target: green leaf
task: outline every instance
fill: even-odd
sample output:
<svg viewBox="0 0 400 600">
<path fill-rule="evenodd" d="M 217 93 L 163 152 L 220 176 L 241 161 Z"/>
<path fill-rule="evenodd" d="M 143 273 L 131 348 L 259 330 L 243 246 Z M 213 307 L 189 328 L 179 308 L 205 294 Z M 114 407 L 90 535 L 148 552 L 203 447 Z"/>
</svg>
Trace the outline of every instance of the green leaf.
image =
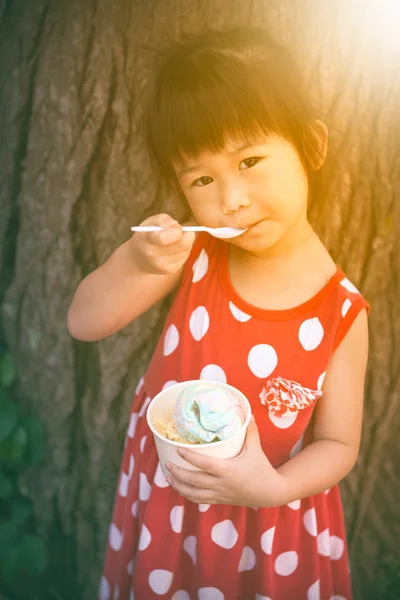
<svg viewBox="0 0 400 600">
<path fill-rule="evenodd" d="M 27 447 L 27 441 L 28 437 L 25 429 L 22 425 L 18 425 L 11 435 L 10 443 L 9 448 L 8 460 L 13 463 L 19 462 L 23 456 Z"/>
<path fill-rule="evenodd" d="M 10 401 L 10 397 L 8 391 L 5 389 L 1 387 L 0 388 L 0 405 L 6 402 L 8 402 Z"/>
<path fill-rule="evenodd" d="M 33 511 L 32 507 L 32 503 L 30 499 L 26 497 L 20 496 L 14 499 L 11 504 L 10 508 L 10 512 L 11 522 L 16 525 L 20 525 L 26 522 L 31 516 Z"/>
<path fill-rule="evenodd" d="M 4 579 L 5 583 L 12 588 L 20 581 L 23 573 L 23 561 L 21 560 L 20 543 L 9 550 L 9 552 L 5 555 L 2 567 L 2 579 Z"/>
<path fill-rule="evenodd" d="M 36 416 L 31 416 L 23 419 L 22 423 L 27 433 L 27 437 L 26 460 L 29 465 L 35 465 L 39 463 L 43 457 L 46 443 L 46 437 L 44 428 L 42 423 Z"/>
<path fill-rule="evenodd" d="M 18 406 L 13 402 L 7 400 L 0 405 L 0 442 L 6 438 L 9 435 L 16 425 L 18 420 Z"/>
<path fill-rule="evenodd" d="M 4 471 L 0 469 L 0 499 L 7 500 L 11 498 L 15 494 L 16 490 L 16 486 L 14 482 Z"/>
<path fill-rule="evenodd" d="M 13 545 L 7 547 L 2 560 L 2 579 L 12 588 L 17 589 L 27 575 L 37 576 L 43 573 L 48 564 L 46 548 L 42 539 L 35 535 L 27 534 L 15 542 L 14 536 L 11 540 Z"/>
<path fill-rule="evenodd" d="M 20 536 L 17 526 L 11 522 L 0 522 L 0 563 L 2 563 L 4 558 L 18 541 Z"/>
<path fill-rule="evenodd" d="M 36 535 L 30 534 L 25 534 L 21 540 L 20 551 L 24 566 L 24 570 L 31 575 L 39 575 L 45 571 L 47 564 L 47 554 L 45 545 L 42 539 Z"/>
<path fill-rule="evenodd" d="M 0 384 L 4 387 L 8 387 L 14 383 L 16 376 L 16 369 L 14 359 L 10 353 L 7 353 L 0 357 Z"/>
</svg>

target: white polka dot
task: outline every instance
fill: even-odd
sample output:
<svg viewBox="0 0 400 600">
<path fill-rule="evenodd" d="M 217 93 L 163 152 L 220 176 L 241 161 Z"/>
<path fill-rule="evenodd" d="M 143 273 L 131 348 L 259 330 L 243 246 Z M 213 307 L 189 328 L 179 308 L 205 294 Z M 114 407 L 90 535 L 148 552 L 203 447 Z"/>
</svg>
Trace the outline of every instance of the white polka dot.
<svg viewBox="0 0 400 600">
<path fill-rule="evenodd" d="M 314 537 L 317 536 L 318 531 L 317 530 L 317 526 L 316 513 L 315 508 L 311 508 L 304 513 L 303 518 L 304 525 L 307 532 Z"/>
<path fill-rule="evenodd" d="M 154 482 L 157 486 L 161 488 L 168 487 L 169 485 L 165 478 L 165 477 L 162 471 L 160 463 L 158 463 L 157 468 L 155 473 Z"/>
<path fill-rule="evenodd" d="M 198 306 L 192 313 L 190 317 L 189 324 L 189 328 L 191 333 L 193 337 L 196 341 L 200 341 L 204 336 L 207 332 L 209 328 L 210 321 L 207 309 L 203 306 Z"/>
<path fill-rule="evenodd" d="M 172 529 L 175 533 L 179 533 L 182 531 L 182 527 L 184 511 L 184 507 L 182 506 L 177 506 L 173 507 L 170 513 L 170 521 Z"/>
<path fill-rule="evenodd" d="M 255 600 L 271 600 L 271 598 L 269 597 L 264 596 L 257 593 L 255 597 Z"/>
<path fill-rule="evenodd" d="M 317 389 L 319 390 L 323 389 L 322 388 L 326 373 L 326 371 L 322 373 L 318 379 L 317 385 Z"/>
<path fill-rule="evenodd" d="M 140 473 L 139 484 L 139 496 L 140 500 L 145 501 L 149 499 L 151 491 L 151 486 L 148 481 L 146 476 L 144 473 Z"/>
<path fill-rule="evenodd" d="M 168 328 L 165 335 L 164 341 L 163 352 L 164 356 L 168 356 L 168 355 L 172 354 L 177 347 L 179 343 L 179 334 L 177 329 L 175 325 L 171 324 Z"/>
<path fill-rule="evenodd" d="M 200 379 L 204 380 L 215 381 L 219 382 L 226 383 L 227 381 L 226 375 L 223 369 L 219 366 L 215 364 L 209 364 L 203 368 L 200 374 Z"/>
<path fill-rule="evenodd" d="M 292 458 L 298 454 L 302 449 L 303 443 L 303 437 L 305 436 L 301 436 L 300 438 L 293 447 L 291 451 L 289 457 Z"/>
<path fill-rule="evenodd" d="M 277 354 L 273 347 L 267 344 L 260 344 L 253 347 L 250 351 L 248 357 L 248 364 L 250 369 L 255 376 L 261 378 L 268 377 L 273 372 L 277 365 L 278 361 Z"/>
<path fill-rule="evenodd" d="M 251 316 L 243 312 L 239 309 L 231 302 L 229 302 L 229 307 L 231 312 L 235 319 L 239 321 L 240 322 L 246 322 L 251 319 Z"/>
<path fill-rule="evenodd" d="M 162 595 L 167 593 L 171 586 L 173 577 L 173 573 L 169 571 L 162 569 L 156 569 L 150 572 L 149 579 L 149 585 L 155 594 Z"/>
<path fill-rule="evenodd" d="M 138 418 L 138 414 L 136 413 L 132 413 L 130 419 L 130 421 L 128 431 L 128 435 L 130 438 L 134 438 Z"/>
<path fill-rule="evenodd" d="M 289 551 L 281 554 L 276 558 L 274 567 L 277 574 L 283 576 L 287 576 L 292 574 L 296 569 L 298 565 L 298 557 L 297 552 L 293 551 Z"/>
<path fill-rule="evenodd" d="M 342 306 L 341 313 L 343 318 L 345 317 L 348 311 L 352 304 L 352 302 L 348 299 L 346 299 L 343 304 Z"/>
<path fill-rule="evenodd" d="M 199 281 L 204 277 L 208 270 L 209 261 L 206 251 L 202 249 L 198 257 L 194 263 L 192 268 L 193 272 L 192 282 L 195 283 Z"/>
<path fill-rule="evenodd" d="M 320 533 L 317 537 L 317 545 L 318 553 L 323 556 L 330 556 L 330 544 L 329 529 L 326 529 Z"/>
<path fill-rule="evenodd" d="M 109 543 L 112 549 L 116 551 L 119 551 L 122 545 L 123 539 L 123 537 L 119 529 L 113 524 L 111 524 L 109 532 Z"/>
<path fill-rule="evenodd" d="M 224 600 L 224 595 L 221 591 L 216 588 L 212 587 L 203 587 L 205 588 L 200 588 L 198 591 L 198 600 Z"/>
<path fill-rule="evenodd" d="M 344 550 L 344 543 L 342 539 L 336 536 L 331 536 L 330 539 L 330 556 L 332 560 L 338 560 L 342 557 Z"/>
<path fill-rule="evenodd" d="M 132 576 L 134 571 L 134 565 L 135 561 L 133 558 L 128 564 L 127 569 L 127 573 Z"/>
<path fill-rule="evenodd" d="M 272 550 L 275 531 L 275 526 L 274 526 L 263 533 L 261 537 L 261 545 L 262 549 L 266 554 L 270 555 L 272 554 Z"/>
<path fill-rule="evenodd" d="M 307 600 L 320 600 L 320 583 L 319 579 L 313 583 L 309 588 L 307 591 Z"/>
<path fill-rule="evenodd" d="M 301 325 L 299 329 L 299 340 L 303 348 L 307 351 L 311 351 L 317 348 L 321 342 L 324 335 L 324 331 L 321 323 L 319 319 L 316 317 L 305 320 Z"/>
<path fill-rule="evenodd" d="M 184 550 L 187 552 L 192 560 L 193 564 L 196 564 L 196 552 L 197 542 L 196 537 L 192 535 L 185 538 L 183 545 Z"/>
<path fill-rule="evenodd" d="M 254 550 L 248 546 L 244 546 L 241 556 L 238 570 L 239 572 L 246 571 L 253 569 L 256 563 L 256 556 Z"/>
<path fill-rule="evenodd" d="M 330 492 L 331 488 L 328 488 L 328 489 L 324 491 L 325 496 L 326 495 Z"/>
<path fill-rule="evenodd" d="M 114 591 L 113 600 L 119 600 L 119 589 L 118 585 L 116 585 Z"/>
<path fill-rule="evenodd" d="M 126 497 L 128 492 L 128 486 L 129 480 L 128 476 L 124 473 L 121 474 L 121 475 L 119 487 L 119 493 L 122 497 Z"/>
<path fill-rule="evenodd" d="M 211 531 L 211 536 L 213 541 L 218 545 L 224 548 L 229 549 L 234 547 L 238 539 L 238 533 L 231 520 L 225 520 L 221 522 L 214 525 Z"/>
<path fill-rule="evenodd" d="M 198 507 L 199 511 L 202 512 L 206 512 L 210 507 L 210 505 L 208 504 L 199 504 Z"/>
<path fill-rule="evenodd" d="M 149 397 L 147 397 L 144 402 L 139 412 L 139 417 L 141 417 L 145 414 L 147 407 L 149 404 L 151 400 L 151 398 Z"/>
<path fill-rule="evenodd" d="M 288 503 L 287 506 L 293 510 L 299 510 L 301 505 L 301 500 L 298 499 Z"/>
<path fill-rule="evenodd" d="M 280 417 L 271 413 L 271 411 L 268 411 L 268 415 L 270 420 L 277 428 L 282 429 L 286 429 L 292 426 L 296 420 L 299 412 L 295 412 L 287 416 Z"/>
<path fill-rule="evenodd" d="M 146 549 L 149 545 L 151 541 L 151 535 L 149 529 L 144 525 L 142 525 L 142 527 L 139 541 L 138 545 L 138 549 L 142 551 Z"/>
<path fill-rule="evenodd" d="M 109 584 L 107 580 L 103 575 L 101 578 L 99 593 L 99 600 L 109 600 L 110 596 L 110 588 Z"/>
<path fill-rule="evenodd" d="M 137 500 L 132 504 L 131 509 L 132 516 L 137 517 L 138 515 L 138 513 L 139 501 Z"/>
<path fill-rule="evenodd" d="M 171 600 L 190 600 L 190 596 L 189 595 L 186 591 L 182 590 L 177 590 L 179 591 L 175 592 L 171 598 Z"/>
<path fill-rule="evenodd" d="M 134 467 L 134 458 L 131 454 L 130 459 L 128 474 L 128 478 L 131 479 L 133 473 Z"/>
<path fill-rule="evenodd" d="M 142 376 L 139 381 L 135 390 L 135 395 L 139 393 L 141 390 L 143 386 L 144 382 L 144 378 Z"/>
<path fill-rule="evenodd" d="M 163 390 L 167 389 L 173 385 L 177 384 L 178 382 L 174 380 L 169 380 L 171 381 L 167 381 L 164 385 L 162 389 Z"/>
<path fill-rule="evenodd" d="M 147 437 L 147 435 L 144 435 L 141 440 L 140 445 L 140 452 L 143 453 Z"/>
<path fill-rule="evenodd" d="M 344 278 L 340 283 L 344 288 L 351 292 L 359 294 L 359 292 L 357 288 L 346 278 Z"/>
</svg>

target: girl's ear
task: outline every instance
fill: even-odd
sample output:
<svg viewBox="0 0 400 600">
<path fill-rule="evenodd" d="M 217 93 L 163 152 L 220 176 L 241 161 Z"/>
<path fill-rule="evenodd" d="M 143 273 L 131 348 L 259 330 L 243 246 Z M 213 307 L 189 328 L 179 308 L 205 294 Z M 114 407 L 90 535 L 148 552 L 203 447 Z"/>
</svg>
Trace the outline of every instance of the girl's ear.
<svg viewBox="0 0 400 600">
<path fill-rule="evenodd" d="M 328 137 L 329 137 L 327 125 L 320 120 L 314 119 L 307 123 L 303 138 L 303 148 L 309 165 L 312 170 L 316 171 L 322 167 L 326 159 L 328 146 Z"/>
</svg>

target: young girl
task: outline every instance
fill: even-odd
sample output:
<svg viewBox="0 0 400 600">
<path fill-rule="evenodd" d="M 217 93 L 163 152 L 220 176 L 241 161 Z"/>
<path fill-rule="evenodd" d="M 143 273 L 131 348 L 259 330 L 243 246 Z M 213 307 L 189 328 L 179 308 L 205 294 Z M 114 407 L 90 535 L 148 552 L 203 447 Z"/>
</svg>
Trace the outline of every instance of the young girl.
<svg viewBox="0 0 400 600">
<path fill-rule="evenodd" d="M 308 221 L 308 207 L 324 202 L 317 179 L 322 174 L 327 153 L 327 128 L 316 116 L 291 59 L 265 32 L 255 28 L 238 28 L 230 31 L 202 33 L 176 42 L 162 55 L 143 121 L 146 145 L 157 174 L 187 202 L 196 223 L 212 227 L 228 226 L 246 228 L 244 234 L 225 242 L 207 234 L 182 233 L 181 225 L 166 214 L 150 217 L 142 224 L 163 226 L 162 232 L 137 233 L 79 285 L 68 314 L 70 334 L 81 340 L 99 340 L 121 329 L 170 292 L 178 290 L 149 367 L 138 386 L 133 400 L 99 596 L 99 600 L 234 600 L 350 600 L 351 592 L 344 522 L 338 484 L 354 466 L 359 448 L 367 351 L 367 303 L 330 256 Z M 169 464 L 169 478 L 162 475 L 152 434 L 144 417 L 149 402 L 159 391 L 176 382 L 196 379 L 224 381 L 240 389 L 249 398 L 254 416 L 242 452 L 234 459 L 220 460 L 199 456 L 187 450 L 181 456 L 201 470 L 194 472 Z"/>
</svg>

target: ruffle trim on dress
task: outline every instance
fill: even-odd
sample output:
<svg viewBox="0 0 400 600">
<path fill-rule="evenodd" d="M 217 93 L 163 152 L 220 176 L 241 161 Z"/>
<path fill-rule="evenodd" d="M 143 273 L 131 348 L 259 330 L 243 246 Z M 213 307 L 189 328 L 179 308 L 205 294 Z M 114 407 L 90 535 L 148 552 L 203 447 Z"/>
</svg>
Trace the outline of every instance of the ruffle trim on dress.
<svg viewBox="0 0 400 600">
<path fill-rule="evenodd" d="M 302 386 L 297 382 L 278 377 L 267 380 L 259 395 L 262 404 L 266 406 L 272 415 L 280 417 L 291 416 L 298 411 L 311 406 L 318 398 L 322 396 L 322 391 L 318 390 L 312 390 Z"/>
</svg>

